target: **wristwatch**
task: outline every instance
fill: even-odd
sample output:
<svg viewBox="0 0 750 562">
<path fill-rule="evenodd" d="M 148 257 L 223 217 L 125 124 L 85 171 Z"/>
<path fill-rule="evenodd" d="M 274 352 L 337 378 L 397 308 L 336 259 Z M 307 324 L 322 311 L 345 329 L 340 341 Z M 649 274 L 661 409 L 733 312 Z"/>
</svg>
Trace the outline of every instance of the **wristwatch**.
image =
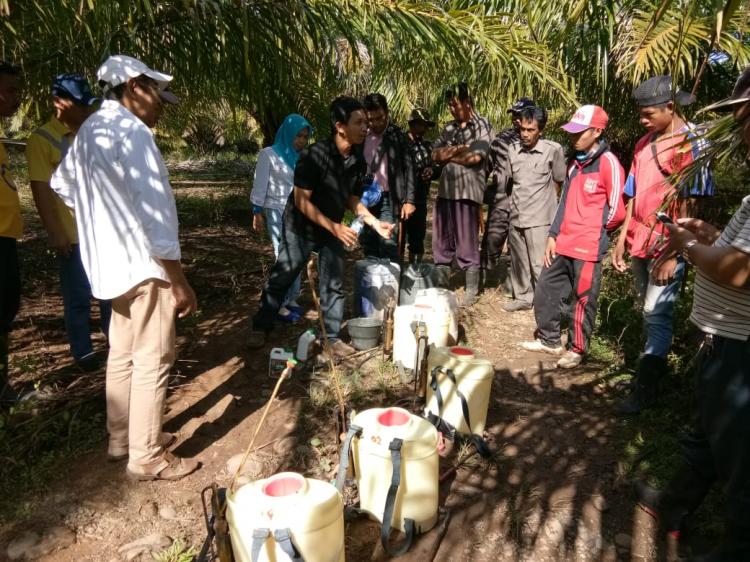
<svg viewBox="0 0 750 562">
<path fill-rule="evenodd" d="M 689 256 L 689 251 L 694 245 L 698 244 L 698 239 L 693 239 L 688 241 L 683 248 L 681 253 L 684 260 L 688 263 L 692 265 L 693 263 Z"/>
</svg>

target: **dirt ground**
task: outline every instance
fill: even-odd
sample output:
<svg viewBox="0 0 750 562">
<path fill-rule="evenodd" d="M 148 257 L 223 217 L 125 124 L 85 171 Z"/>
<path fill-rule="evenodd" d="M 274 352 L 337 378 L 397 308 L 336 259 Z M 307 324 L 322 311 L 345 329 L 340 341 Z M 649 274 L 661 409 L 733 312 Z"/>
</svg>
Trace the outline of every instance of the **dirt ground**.
<svg viewBox="0 0 750 562">
<path fill-rule="evenodd" d="M 497 453 L 492 461 L 471 460 L 441 482 L 441 518 L 451 512 L 444 536 L 439 542 L 441 525 L 421 536 L 403 561 L 578 561 L 655 560 L 665 558 L 664 545 L 656 540 L 652 520 L 634 506 L 619 471 L 615 446 L 618 422 L 611 412 L 610 391 L 599 375 L 605 365 L 587 364 L 571 372 L 558 371 L 548 357 L 521 351 L 517 342 L 533 337 L 533 315 L 529 312 L 510 314 L 503 311 L 504 291 L 489 288 L 476 306 L 461 312 L 465 342 L 493 361 L 495 370 L 486 434 Z M 272 260 L 270 244 L 247 231 L 249 217 L 228 213 L 213 226 L 182 226 L 183 257 L 202 309 L 196 318 L 178 324 L 178 357 L 170 384 L 165 429 L 179 436 L 175 454 L 200 459 L 202 469 L 179 482 L 134 483 L 125 478 L 125 464 L 107 462 L 105 441 L 97 450 L 65 463 L 45 494 L 27 499 L 29 518 L 6 524 L 0 531 L 0 559 L 8 554 L 7 545 L 32 530 L 42 537 L 52 529 L 67 536 L 55 551 L 35 558 L 43 562 L 152 560 L 149 548 L 122 548 L 138 540 L 164 546 L 177 537 L 199 548 L 206 537 L 199 492 L 213 482 L 228 484 L 227 461 L 246 448 L 275 380 L 267 375 L 269 345 L 264 351 L 248 352 L 245 342 L 264 276 Z M 324 373 L 297 374 L 285 384 L 255 445 L 264 446 L 251 456 L 250 475 L 258 477 L 289 469 L 326 480 L 334 477 L 337 464 L 336 432 L 331 409 L 334 401 Z M 62 324 L 62 309 L 52 267 L 44 262 L 43 241 L 36 231 L 21 245 L 24 258 L 35 256 L 21 312 L 12 341 L 13 365 L 35 361 L 35 378 L 72 386 L 82 377 L 70 369 Z M 400 383 L 395 371 L 377 355 L 347 366 L 345 384 L 351 405 L 358 408 L 410 403 L 411 390 Z M 356 518 L 346 526 L 347 560 L 387 560 L 379 545 L 377 524 Z M 314 313 L 295 325 L 278 327 L 273 344 L 293 346 L 302 330 L 316 325 Z M 441 475 L 456 462 L 457 450 L 441 462 Z M 307 285 L 301 302 L 309 309 L 312 305 Z M 103 383 L 103 372 L 86 379 Z M 461 286 L 460 274 L 453 281 Z"/>
</svg>

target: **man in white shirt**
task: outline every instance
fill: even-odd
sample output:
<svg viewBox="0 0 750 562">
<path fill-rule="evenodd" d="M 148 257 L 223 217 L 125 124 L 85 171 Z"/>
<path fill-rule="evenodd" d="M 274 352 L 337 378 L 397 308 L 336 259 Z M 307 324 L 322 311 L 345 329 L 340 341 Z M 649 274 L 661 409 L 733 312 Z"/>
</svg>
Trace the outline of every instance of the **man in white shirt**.
<svg viewBox="0 0 750 562">
<path fill-rule="evenodd" d="M 96 74 L 106 96 L 101 108 L 82 125 L 67 155 L 52 177 L 51 186 L 75 212 L 82 260 L 95 298 L 112 300 L 109 353 L 106 377 L 107 425 L 110 437 L 108 455 L 111 460 L 128 459 L 127 474 L 137 480 L 177 480 L 199 468 L 197 461 L 176 457 L 165 449 L 175 438 L 160 431 L 169 372 L 175 355 L 175 312 L 182 318 L 197 308 L 196 297 L 181 268 L 176 207 L 166 168 L 151 132 L 163 111 L 163 103 L 177 103 L 177 98 L 165 88 L 173 77 L 152 70 L 137 59 L 117 54 L 107 59 Z"/>
</svg>

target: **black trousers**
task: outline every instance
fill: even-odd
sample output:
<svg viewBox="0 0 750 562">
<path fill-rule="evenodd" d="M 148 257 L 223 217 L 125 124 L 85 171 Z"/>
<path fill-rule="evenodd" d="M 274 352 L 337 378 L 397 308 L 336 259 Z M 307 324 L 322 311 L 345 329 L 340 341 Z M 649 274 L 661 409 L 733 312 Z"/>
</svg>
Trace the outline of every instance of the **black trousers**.
<svg viewBox="0 0 750 562">
<path fill-rule="evenodd" d="M 424 242 L 426 234 L 427 222 L 427 203 L 426 202 L 415 202 L 416 209 L 406 222 L 404 223 L 405 233 L 407 237 L 409 253 L 410 257 L 424 254 Z"/>
<path fill-rule="evenodd" d="M 483 267 L 495 265 L 499 260 L 508 237 L 510 221 L 510 196 L 506 194 L 505 190 L 499 189 L 488 206 L 488 213 L 487 222 L 485 226 L 485 232 L 481 244 L 481 262 Z"/>
<path fill-rule="evenodd" d="M 11 325 L 20 307 L 21 287 L 20 270 L 17 251 L 17 242 L 14 238 L 0 237 L 0 333 L 6 333 L 11 331 Z"/>
<path fill-rule="evenodd" d="M 537 325 L 537 335 L 542 342 L 555 348 L 561 344 L 561 310 L 564 300 L 572 295 L 572 310 L 568 342 L 568 348 L 577 353 L 584 354 L 588 349 L 589 340 L 595 324 L 597 306 L 601 277 L 601 263 L 580 260 L 558 254 L 553 260 L 550 266 L 543 269 L 535 289 L 533 306 Z"/>
<path fill-rule="evenodd" d="M 675 515 L 686 515 L 696 510 L 714 483 L 719 480 L 726 484 L 725 520 L 728 532 L 737 534 L 750 533 L 750 343 L 710 335 L 699 352 L 697 359 L 696 421 L 694 430 L 682 440 L 682 445 L 685 465 L 677 473 L 666 490 L 667 509 Z"/>
</svg>

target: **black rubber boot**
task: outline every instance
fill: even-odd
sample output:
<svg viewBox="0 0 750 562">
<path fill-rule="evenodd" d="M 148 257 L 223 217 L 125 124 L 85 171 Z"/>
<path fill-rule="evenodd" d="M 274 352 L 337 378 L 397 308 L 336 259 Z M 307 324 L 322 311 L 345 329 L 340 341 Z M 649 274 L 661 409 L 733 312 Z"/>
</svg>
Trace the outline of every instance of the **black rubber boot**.
<svg viewBox="0 0 750 562">
<path fill-rule="evenodd" d="M 472 305 L 477 302 L 479 291 L 480 273 L 480 269 L 468 269 L 465 273 L 465 291 L 462 299 L 461 306 L 467 307 Z"/>
<path fill-rule="evenodd" d="M 659 382 L 666 374 L 668 370 L 668 364 L 665 358 L 660 357 L 653 355 L 646 354 L 641 357 L 633 390 L 629 396 L 615 407 L 615 413 L 618 415 L 634 415 L 638 414 L 643 410 L 654 406 L 657 402 L 659 390 Z"/>
<path fill-rule="evenodd" d="M 450 266 L 444 265 L 436 265 L 433 271 L 433 282 L 436 287 L 441 288 L 448 289 L 450 282 Z"/>
</svg>

